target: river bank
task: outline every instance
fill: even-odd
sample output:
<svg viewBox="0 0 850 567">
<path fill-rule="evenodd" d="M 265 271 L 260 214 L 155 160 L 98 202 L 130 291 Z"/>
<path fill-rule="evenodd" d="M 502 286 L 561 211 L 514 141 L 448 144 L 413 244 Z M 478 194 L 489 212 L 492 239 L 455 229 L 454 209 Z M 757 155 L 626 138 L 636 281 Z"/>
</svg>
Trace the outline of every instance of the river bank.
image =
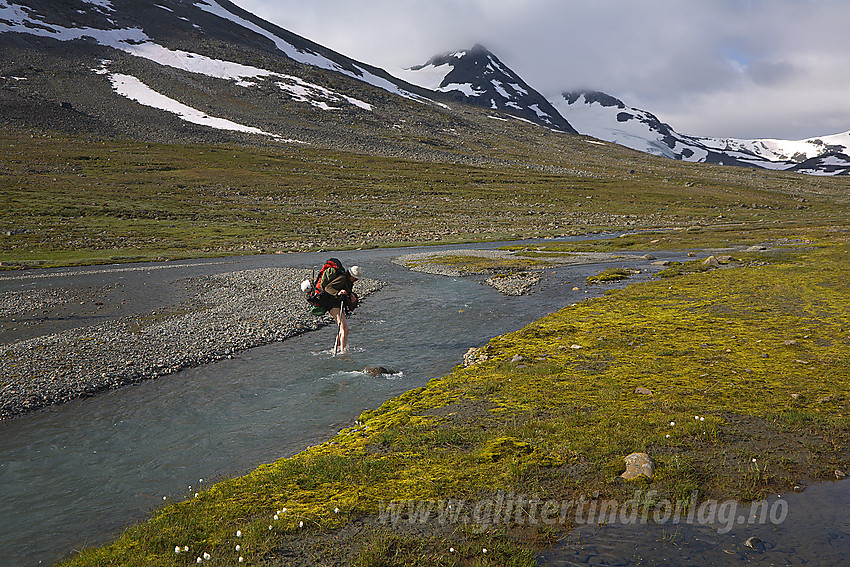
<svg viewBox="0 0 850 567">
<path fill-rule="evenodd" d="M 469 364 L 361 414 L 358 423 L 319 445 L 203 491 L 184 502 L 170 506 L 108 546 L 84 552 L 68 564 L 96 565 L 105 563 L 183 565 L 208 552 L 213 561 L 266 565 L 361 564 L 532 564 L 535 551 L 555 541 L 575 525 L 569 513 L 562 522 L 541 522 L 545 502 L 626 502 L 639 490 L 653 490 L 654 498 L 673 502 L 730 498 L 746 502 L 845 475 L 850 467 L 847 369 L 850 321 L 846 278 L 848 243 L 839 237 L 804 250 L 767 257 L 758 265 L 677 276 L 638 285 L 566 308 L 518 331 L 492 339 Z M 498 522 L 481 522 L 473 515 L 455 517 L 456 523 L 421 520 L 419 503 L 495 502 L 500 493 L 512 495 L 515 514 L 503 514 Z M 627 454 L 644 451 L 655 462 L 652 474 L 629 481 L 621 479 Z M 388 504 L 399 503 L 398 514 L 386 516 Z"/>
<path fill-rule="evenodd" d="M 174 373 L 180 370 L 227 358 L 245 350 L 285 339 L 332 322 L 329 316 L 318 318 L 310 314 L 299 287 L 301 281 L 312 277 L 311 270 L 291 268 L 265 268 L 182 279 L 175 283 L 173 297 L 183 298 L 179 302 L 146 312 L 122 316 L 101 323 L 63 330 L 0 345 L 0 372 L 4 377 L 0 397 L 0 420 L 44 407 Z M 34 293 L 11 291 L 0 293 L 0 307 L 7 326 L 12 322 L 20 324 L 40 315 L 45 318 L 70 301 L 101 307 L 110 290 L 99 289 L 79 290 L 52 288 Z M 357 292 L 364 298 L 382 287 L 382 282 L 364 278 L 357 285 Z"/>
</svg>

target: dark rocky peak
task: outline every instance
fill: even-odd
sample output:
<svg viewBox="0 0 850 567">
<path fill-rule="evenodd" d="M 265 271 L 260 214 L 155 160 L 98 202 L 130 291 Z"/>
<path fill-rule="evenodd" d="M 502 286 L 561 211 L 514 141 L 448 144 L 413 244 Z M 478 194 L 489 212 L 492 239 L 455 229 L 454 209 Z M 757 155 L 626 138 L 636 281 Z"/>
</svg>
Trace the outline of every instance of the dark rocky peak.
<svg viewBox="0 0 850 567">
<path fill-rule="evenodd" d="M 547 99 L 529 85 L 516 73 L 485 47 L 476 43 L 471 49 L 451 52 L 432 57 L 426 64 L 409 68 L 411 72 L 448 67 L 436 90 L 447 93 L 454 98 L 467 103 L 518 116 L 544 126 L 571 133 L 578 133 L 558 112 Z"/>
<path fill-rule="evenodd" d="M 562 96 L 567 100 L 568 104 L 573 104 L 577 102 L 579 98 L 583 96 L 587 104 L 598 104 L 604 107 L 616 107 L 624 110 L 627 106 L 620 100 L 612 96 L 602 92 L 590 90 L 580 90 L 578 91 L 564 92 Z"/>
</svg>

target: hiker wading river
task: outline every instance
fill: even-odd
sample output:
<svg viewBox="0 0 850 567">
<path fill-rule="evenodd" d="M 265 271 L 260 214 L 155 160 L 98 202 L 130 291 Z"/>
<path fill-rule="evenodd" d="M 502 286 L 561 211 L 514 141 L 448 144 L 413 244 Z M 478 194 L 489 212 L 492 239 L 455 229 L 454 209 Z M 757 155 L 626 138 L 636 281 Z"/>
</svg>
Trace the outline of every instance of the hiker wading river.
<svg viewBox="0 0 850 567">
<path fill-rule="evenodd" d="M 314 314 L 320 316 L 327 312 L 336 320 L 339 326 L 339 330 L 335 340 L 333 351 L 334 355 L 345 353 L 347 348 L 348 326 L 347 320 L 349 314 L 357 307 L 358 299 L 353 290 L 353 284 L 362 277 L 361 268 L 355 265 L 347 271 L 339 259 L 331 258 L 325 262 L 313 284 L 306 280 L 300 285 L 303 292 L 308 293 L 307 301 L 314 306 L 310 311 Z"/>
</svg>

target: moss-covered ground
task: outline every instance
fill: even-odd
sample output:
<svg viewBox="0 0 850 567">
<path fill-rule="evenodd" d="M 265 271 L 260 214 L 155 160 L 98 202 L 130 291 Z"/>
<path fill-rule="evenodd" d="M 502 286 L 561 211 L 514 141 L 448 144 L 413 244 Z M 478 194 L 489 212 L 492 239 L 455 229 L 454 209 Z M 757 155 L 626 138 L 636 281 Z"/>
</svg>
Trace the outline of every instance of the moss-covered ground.
<svg viewBox="0 0 850 567">
<path fill-rule="evenodd" d="M 730 497 L 746 501 L 815 481 L 834 478 L 834 471 L 850 469 L 850 261 L 848 232 L 834 229 L 785 234 L 808 245 L 715 269 L 633 285 L 558 311 L 518 331 L 495 338 L 476 352 L 473 363 L 363 413 L 357 425 L 295 456 L 262 466 L 244 477 L 225 480 L 183 502 L 164 507 L 111 544 L 81 552 L 66 565 L 189 565 L 208 552 L 208 565 L 266 565 L 532 565 L 535 551 L 570 528 L 572 515 L 554 523 L 531 521 L 547 509 L 526 502 L 523 512 L 486 525 L 463 521 L 437 521 L 437 511 L 452 519 L 448 503 L 493 501 L 502 492 L 558 503 L 596 498 L 626 501 L 638 490 L 654 490 L 657 498 L 684 501 L 698 493 L 700 499 Z M 652 480 L 621 481 L 626 454 L 646 451 L 657 464 Z M 429 501 L 436 507 L 429 523 L 420 521 Z"/>
<path fill-rule="evenodd" d="M 446 266 L 454 268 L 461 274 L 474 274 L 497 273 L 501 274 L 522 272 L 532 269 L 541 269 L 553 265 L 545 260 L 524 257 L 512 258 L 502 258 L 469 254 L 438 254 L 421 260 L 407 262 L 408 267 L 419 267 L 431 265 Z"/>
<path fill-rule="evenodd" d="M 93 139 L 4 129 L 0 135 L 0 268 L 7 269 L 287 251 L 480 241 L 581 234 L 593 230 L 731 226 L 730 230 L 766 234 L 775 227 L 847 223 L 848 180 L 680 162 L 627 150 L 614 145 L 592 146 L 580 136 L 545 137 L 527 145 L 505 144 L 519 152 L 501 165 L 477 166 L 358 154 L 301 146 L 174 145 Z M 621 249 L 630 243 L 636 248 L 655 238 L 666 245 L 664 234 L 652 238 L 628 237 L 614 246 Z M 703 238 L 695 231 L 686 231 L 693 243 Z M 542 143 L 558 145 L 550 151 L 542 151 Z"/>
</svg>

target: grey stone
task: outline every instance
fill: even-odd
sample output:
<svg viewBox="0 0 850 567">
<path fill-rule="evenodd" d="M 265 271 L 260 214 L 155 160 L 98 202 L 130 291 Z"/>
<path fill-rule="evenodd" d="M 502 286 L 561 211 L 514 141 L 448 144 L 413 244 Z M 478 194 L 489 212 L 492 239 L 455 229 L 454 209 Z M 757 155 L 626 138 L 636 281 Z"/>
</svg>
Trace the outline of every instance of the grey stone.
<svg viewBox="0 0 850 567">
<path fill-rule="evenodd" d="M 703 260 L 702 266 L 707 267 L 716 268 L 720 266 L 718 259 L 712 255 Z"/>
<path fill-rule="evenodd" d="M 632 453 L 624 458 L 626 465 L 626 471 L 619 476 L 629 481 L 642 475 L 646 476 L 648 479 L 652 479 L 655 467 L 654 462 L 648 454 L 644 453 Z"/>
</svg>

